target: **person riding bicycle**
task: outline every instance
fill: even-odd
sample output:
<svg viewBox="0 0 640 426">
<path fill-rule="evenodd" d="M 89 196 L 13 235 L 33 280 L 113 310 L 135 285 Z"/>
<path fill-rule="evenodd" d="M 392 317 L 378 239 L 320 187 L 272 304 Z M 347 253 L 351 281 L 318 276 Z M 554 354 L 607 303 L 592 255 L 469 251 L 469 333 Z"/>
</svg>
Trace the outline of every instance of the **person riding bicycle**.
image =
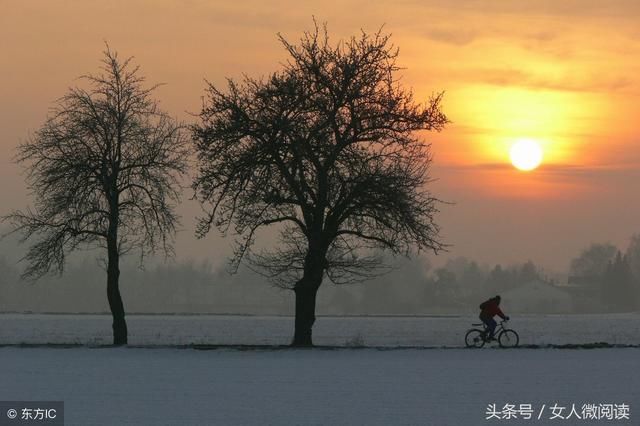
<svg viewBox="0 0 640 426">
<path fill-rule="evenodd" d="M 498 295 L 482 303 L 479 307 L 481 310 L 479 317 L 483 323 L 487 326 L 489 333 L 487 337 L 488 341 L 494 339 L 494 332 L 497 324 L 493 317 L 497 315 L 501 317 L 504 321 L 510 319 L 502 311 L 499 306 L 502 298 Z"/>
</svg>

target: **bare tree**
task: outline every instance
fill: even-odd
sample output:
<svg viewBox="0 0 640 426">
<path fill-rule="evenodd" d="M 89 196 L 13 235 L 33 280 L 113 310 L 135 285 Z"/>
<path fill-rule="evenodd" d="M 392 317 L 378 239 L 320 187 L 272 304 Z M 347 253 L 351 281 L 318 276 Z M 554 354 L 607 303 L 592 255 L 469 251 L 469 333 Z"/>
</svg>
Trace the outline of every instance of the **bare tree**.
<svg viewBox="0 0 640 426">
<path fill-rule="evenodd" d="M 441 94 L 434 96 L 424 105 L 415 104 L 411 91 L 403 89 L 397 78 L 397 49 L 392 46 L 388 35 L 364 33 L 333 46 L 329 42 L 327 31 L 316 26 L 315 31 L 305 33 L 297 46 L 279 37 L 290 57 L 283 69 L 262 80 L 247 78 L 239 84 L 231 80 L 224 91 L 210 84 L 200 117 L 201 123 L 193 128 L 199 168 L 193 187 L 207 214 L 199 220 L 198 235 L 203 236 L 215 225 L 226 233 L 231 226 L 239 238 L 232 264 L 236 267 L 243 258 L 271 278 L 275 284 L 293 290 L 296 296 L 294 345 L 307 346 L 312 344 L 316 295 L 325 275 L 336 284 L 361 280 L 381 272 L 380 259 L 375 254 L 380 248 L 407 255 L 413 247 L 437 251 L 442 248 L 434 218 L 438 202 L 425 187 L 429 183 L 430 147 L 414 134 L 421 130 L 441 130 L 448 120 L 440 109 Z M 272 250 L 251 251 L 258 230 L 269 225 L 280 227 L 280 244 Z"/>
<path fill-rule="evenodd" d="M 582 282 L 592 284 L 599 283 L 606 271 L 608 263 L 614 260 L 618 250 L 617 247 L 609 243 L 594 243 L 582 251 L 579 256 L 571 260 L 570 267 L 570 276 L 576 278 L 582 279 Z"/>
<path fill-rule="evenodd" d="M 631 236 L 628 246 L 625 253 L 630 265 L 631 269 L 636 281 L 640 280 L 640 234 L 636 233 Z"/>
<path fill-rule="evenodd" d="M 67 253 L 80 248 L 99 247 L 106 249 L 107 295 L 113 318 L 113 336 L 115 345 L 127 344 L 127 330 L 124 308 L 119 287 L 119 258 L 123 254 L 135 249 L 142 257 L 160 248 L 167 254 L 172 254 L 172 239 L 178 220 L 173 208 L 179 200 L 179 178 L 185 173 L 188 148 L 181 125 L 162 111 L 151 95 L 156 86 L 146 88 L 137 68 L 130 64 L 131 58 L 122 61 L 107 46 L 100 74 L 84 76 L 89 88 L 73 88 L 57 102 L 45 124 L 19 147 L 17 161 L 25 165 L 28 172 L 27 183 L 35 198 L 35 206 L 24 211 L 15 211 L 3 219 L 12 222 L 15 231 L 22 233 L 22 243 L 31 238 L 36 240 L 24 257 L 28 264 L 24 277 L 38 278 L 52 270 L 62 273 Z"/>
<path fill-rule="evenodd" d="M 602 299 L 607 305 L 608 311 L 619 312 L 630 312 L 637 308 L 633 273 L 630 266 L 627 256 L 618 251 L 615 256 L 614 260 L 609 261 L 603 277 Z"/>
</svg>

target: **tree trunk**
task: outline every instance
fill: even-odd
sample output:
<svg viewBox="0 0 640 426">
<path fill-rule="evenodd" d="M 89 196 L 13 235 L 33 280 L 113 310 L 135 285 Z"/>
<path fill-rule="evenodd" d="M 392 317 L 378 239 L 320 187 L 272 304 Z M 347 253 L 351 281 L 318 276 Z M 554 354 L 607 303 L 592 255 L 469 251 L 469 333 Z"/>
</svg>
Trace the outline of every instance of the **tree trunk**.
<svg viewBox="0 0 640 426">
<path fill-rule="evenodd" d="M 107 289 L 108 300 L 113 320 L 112 326 L 113 332 L 113 345 L 126 345 L 128 341 L 128 335 L 124 308 L 119 288 L 119 277 L 120 273 L 119 266 L 119 254 L 117 244 L 117 240 L 113 241 L 109 238 L 108 245 Z"/>
<path fill-rule="evenodd" d="M 316 296 L 319 285 L 318 286 L 306 284 L 303 278 L 298 284 L 294 290 L 296 299 L 295 302 L 295 328 L 292 346 L 299 347 L 309 347 L 313 346 L 312 339 L 312 328 L 315 321 Z"/>
<path fill-rule="evenodd" d="M 309 347 L 313 346 L 312 339 L 312 328 L 315 322 L 316 296 L 322 281 L 325 268 L 325 251 L 311 248 L 306 257 L 303 276 L 294 288 L 296 298 L 295 321 L 295 328 L 292 346 L 301 347 Z"/>
</svg>

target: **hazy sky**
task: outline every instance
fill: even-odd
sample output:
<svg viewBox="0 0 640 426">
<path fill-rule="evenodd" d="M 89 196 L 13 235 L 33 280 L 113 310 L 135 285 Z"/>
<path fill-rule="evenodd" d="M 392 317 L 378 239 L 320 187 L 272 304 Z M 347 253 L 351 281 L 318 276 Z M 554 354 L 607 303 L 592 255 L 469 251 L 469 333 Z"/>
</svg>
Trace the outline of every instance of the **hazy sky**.
<svg viewBox="0 0 640 426">
<path fill-rule="evenodd" d="M 155 92 L 165 109 L 181 119 L 192 120 L 187 112 L 198 112 L 206 79 L 221 84 L 225 77 L 260 76 L 277 69 L 285 57 L 275 33 L 294 41 L 312 25 L 312 16 L 327 22 L 334 41 L 363 30 L 374 31 L 384 24 L 399 49 L 404 84 L 413 87 L 417 100 L 425 99 L 433 92 L 445 90 L 444 108 L 453 123 L 441 134 L 425 134 L 435 153 L 433 192 L 440 198 L 456 204 L 443 206 L 439 219 L 445 241 L 452 245 L 448 256 L 465 255 L 484 262 L 503 263 L 529 259 L 556 270 L 566 270 L 570 258 L 591 241 L 610 241 L 624 247 L 629 236 L 640 229 L 640 4 L 637 0 L 439 1 L 280 1 L 58 1 L 0 0 L 0 184 L 1 214 L 30 202 L 19 169 L 10 162 L 16 145 L 44 122 L 49 106 L 85 73 L 97 71 L 105 40 L 123 56 L 133 56 L 150 82 L 167 83 Z M 179 258 L 210 256 L 221 261 L 231 242 L 212 235 L 203 241 L 193 241 L 193 218 L 198 208 L 190 201 L 181 208 L 184 226 L 177 245 Z M 519 172 L 509 163 L 509 146 L 522 137 L 536 140 L 545 152 L 542 166 L 530 173 Z"/>
</svg>

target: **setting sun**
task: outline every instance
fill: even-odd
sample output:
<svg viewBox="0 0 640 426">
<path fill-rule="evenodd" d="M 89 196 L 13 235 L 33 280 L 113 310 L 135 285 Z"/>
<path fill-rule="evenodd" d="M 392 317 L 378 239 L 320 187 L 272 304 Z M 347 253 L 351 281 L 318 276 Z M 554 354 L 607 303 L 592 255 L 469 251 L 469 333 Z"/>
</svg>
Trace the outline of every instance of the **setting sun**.
<svg viewBox="0 0 640 426">
<path fill-rule="evenodd" d="M 542 161 L 543 153 L 541 147 L 536 141 L 527 139 L 521 139 L 512 145 L 510 151 L 510 158 L 513 165 L 518 169 L 524 171 L 530 171 L 538 167 Z"/>
</svg>

